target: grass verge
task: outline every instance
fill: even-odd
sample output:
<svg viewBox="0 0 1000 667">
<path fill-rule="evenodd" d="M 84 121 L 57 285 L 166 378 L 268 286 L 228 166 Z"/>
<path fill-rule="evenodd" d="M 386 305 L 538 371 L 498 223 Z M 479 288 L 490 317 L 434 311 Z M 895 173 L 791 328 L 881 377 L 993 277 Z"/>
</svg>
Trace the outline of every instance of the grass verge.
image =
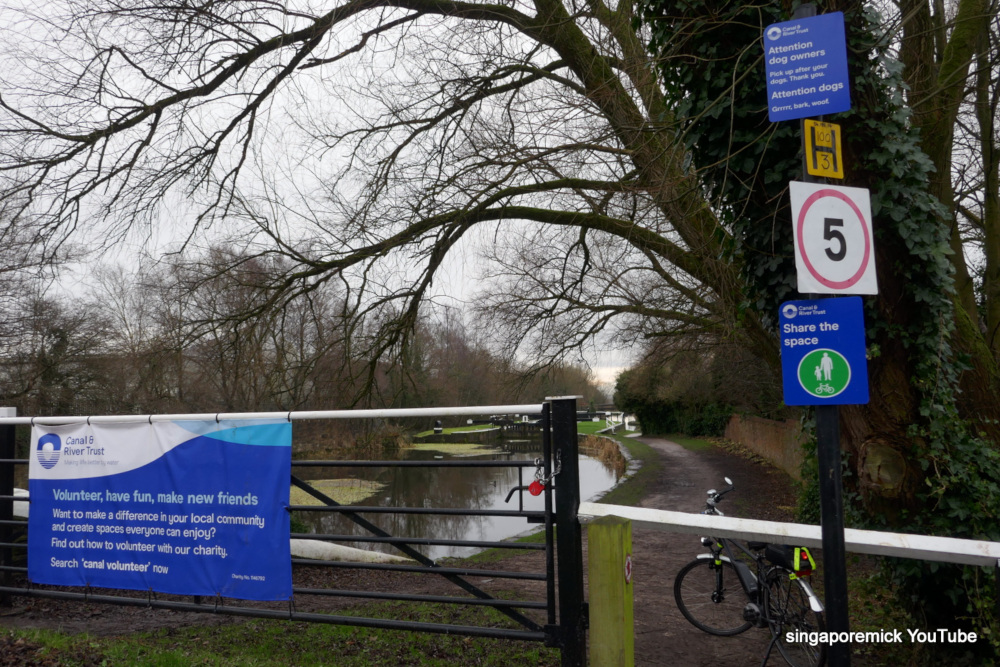
<svg viewBox="0 0 1000 667">
<path fill-rule="evenodd" d="M 602 434 L 612 438 L 619 442 L 626 450 L 633 460 L 640 462 L 640 467 L 628 478 L 599 500 L 604 503 L 631 506 L 635 506 L 648 494 L 650 486 L 658 479 L 662 472 L 662 465 L 660 458 L 650 446 L 635 439 L 619 434 Z"/>
<path fill-rule="evenodd" d="M 603 420 L 595 422 L 591 421 L 581 422 L 577 422 L 577 432 L 581 435 L 589 435 L 597 433 L 597 432 L 608 428 L 607 422 Z"/>
<path fill-rule="evenodd" d="M 140 667 L 166 667 L 194 665 L 239 666 L 335 665 L 342 667 L 377 665 L 465 665 L 502 666 L 514 664 L 547 666 L 559 664 L 559 652 L 536 642 L 489 639 L 439 634 L 380 630 L 346 626 L 253 619 L 219 626 L 172 629 L 114 637 L 70 636 L 48 631 L 8 631 L 0 635 L 0 655 L 12 657 L 17 652 L 18 662 L 3 664 L 58 665 L 69 667 L 88 667 L 92 665 L 126 665 Z M 491 609 L 429 604 L 382 603 L 363 606 L 348 615 L 438 623 L 494 627 L 516 628 L 512 621 Z"/>
<path fill-rule="evenodd" d="M 441 433 L 446 434 L 460 432 L 467 432 L 486 431 L 496 429 L 497 427 L 491 424 L 478 424 L 455 427 L 443 428 Z M 430 429 L 416 434 L 412 437 L 424 437 L 432 435 L 435 433 L 434 429 Z"/>
</svg>

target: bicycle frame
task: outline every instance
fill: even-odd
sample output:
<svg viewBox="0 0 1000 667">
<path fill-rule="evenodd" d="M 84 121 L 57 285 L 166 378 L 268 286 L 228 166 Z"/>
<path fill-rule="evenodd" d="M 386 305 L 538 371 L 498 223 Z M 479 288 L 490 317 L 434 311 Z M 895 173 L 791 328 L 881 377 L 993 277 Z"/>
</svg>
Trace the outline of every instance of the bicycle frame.
<svg viewBox="0 0 1000 667">
<path fill-rule="evenodd" d="M 712 559 L 718 564 L 724 561 L 729 562 L 734 567 L 742 587 L 750 600 L 755 602 L 759 601 L 760 586 L 758 584 L 762 567 L 761 559 L 740 543 L 724 538 L 711 537 L 712 544 L 706 544 L 712 553 L 696 555 L 697 560 Z M 737 547 L 757 564 L 757 573 L 753 572 L 745 562 L 733 555 L 732 544 Z M 721 578 L 721 569 L 718 574 Z"/>
<path fill-rule="evenodd" d="M 761 590 L 766 589 L 757 585 L 765 569 L 765 557 L 761 554 L 756 554 L 739 542 L 726 538 L 716 538 L 712 537 L 713 545 L 707 545 L 712 553 L 696 555 L 697 560 L 710 559 L 715 560 L 717 564 L 722 561 L 727 561 L 734 567 L 743 589 L 747 594 L 750 600 L 756 602 L 766 602 L 761 597 Z M 812 611 L 819 613 L 824 612 L 824 606 L 808 582 L 792 573 L 791 576 L 800 583 L 807 595 Z M 734 556 L 733 544 L 757 565 L 756 573 L 742 560 Z"/>
</svg>

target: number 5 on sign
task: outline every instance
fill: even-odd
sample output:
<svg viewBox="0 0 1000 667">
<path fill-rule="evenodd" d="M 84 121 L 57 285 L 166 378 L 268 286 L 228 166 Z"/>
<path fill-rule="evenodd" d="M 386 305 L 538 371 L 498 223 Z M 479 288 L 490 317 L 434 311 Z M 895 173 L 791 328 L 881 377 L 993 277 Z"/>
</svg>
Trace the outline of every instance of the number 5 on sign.
<svg viewBox="0 0 1000 667">
<path fill-rule="evenodd" d="M 839 294 L 878 294 L 877 287 L 869 193 L 866 189 L 797 182 L 791 182 L 789 186 L 791 201 L 797 277 L 797 288 L 800 293 Z"/>
</svg>

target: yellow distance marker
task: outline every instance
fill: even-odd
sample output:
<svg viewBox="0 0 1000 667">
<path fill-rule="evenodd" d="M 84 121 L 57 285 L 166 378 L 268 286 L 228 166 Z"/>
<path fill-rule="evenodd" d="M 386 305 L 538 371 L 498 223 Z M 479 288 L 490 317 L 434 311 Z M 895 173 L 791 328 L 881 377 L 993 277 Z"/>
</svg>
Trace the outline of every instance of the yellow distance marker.
<svg viewBox="0 0 1000 667">
<path fill-rule="evenodd" d="M 836 124 L 805 119 L 803 128 L 806 158 L 806 168 L 809 175 L 828 178 L 843 179 L 844 173 L 841 149 L 841 127 Z"/>
</svg>

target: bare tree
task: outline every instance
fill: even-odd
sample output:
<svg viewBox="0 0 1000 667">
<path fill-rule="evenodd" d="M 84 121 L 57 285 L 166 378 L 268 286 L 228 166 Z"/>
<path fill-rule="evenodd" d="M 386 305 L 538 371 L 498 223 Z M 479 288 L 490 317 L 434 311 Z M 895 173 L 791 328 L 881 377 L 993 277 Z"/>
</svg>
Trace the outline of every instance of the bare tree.
<svg viewBox="0 0 1000 667">
<path fill-rule="evenodd" d="M 963 248 L 962 259 L 967 265 L 963 282 L 975 291 L 975 299 L 985 333 L 985 340 L 996 358 L 1000 352 L 1000 127 L 997 122 L 1000 117 L 1000 30 L 1000 6 L 996 1 L 989 3 L 987 10 L 993 21 L 982 22 L 975 44 L 974 60 L 970 64 L 971 73 L 956 118 L 953 150 L 950 160 L 957 235 Z"/>
<path fill-rule="evenodd" d="M 719 226 L 671 134 L 669 113 L 627 5 L 543 2 L 508 5 L 349 2 L 323 13 L 250 2 L 214 6 L 68 1 L 56 17 L 25 17 L 30 35 L 45 29 L 60 36 L 55 46 L 20 55 L 24 68 L 48 65 L 52 78 L 17 84 L 30 95 L 3 99 L 2 167 L 10 177 L 10 192 L 22 195 L 55 231 L 78 226 L 86 202 L 96 202 L 122 225 L 156 216 L 156 206 L 181 192 L 201 202 L 198 225 L 248 223 L 241 231 L 249 249 L 289 257 L 289 272 L 269 285 L 282 296 L 338 276 L 349 286 L 358 314 L 380 313 L 390 335 L 372 340 L 376 356 L 404 339 L 444 260 L 470 229 L 485 226 L 500 247 L 519 234 L 557 227 L 583 228 L 586 234 L 548 235 L 554 251 L 619 246 L 607 259 L 626 262 L 667 297 L 650 308 L 624 303 L 591 314 L 595 327 L 614 310 L 685 323 L 727 325 L 740 292 L 736 271 L 719 257 L 728 233 Z M 590 282 L 607 280 L 615 269 L 596 266 L 597 251 L 579 266 Z M 762 351 L 772 349 L 770 337 L 752 322 L 743 329 Z M 386 270 L 404 267 L 402 278 L 386 277 Z"/>
<path fill-rule="evenodd" d="M 323 382 L 316 374 L 321 363 L 329 373 L 332 359 L 338 360 L 342 369 L 347 367 L 343 343 L 341 320 L 336 301 L 327 287 L 314 288 L 293 302 L 276 305 L 267 299 L 266 285 L 286 271 L 279 257 L 255 257 L 215 247 L 188 260 L 178 259 L 169 269 L 170 280 L 162 287 L 160 303 L 165 306 L 174 294 L 184 295 L 184 306 L 173 319 L 175 339 L 186 384 L 200 388 L 201 396 L 188 394 L 186 402 L 222 404 L 227 409 L 299 409 L 311 402 Z"/>
<path fill-rule="evenodd" d="M 31 414 L 72 414 L 76 412 L 102 412 L 112 406 L 101 387 L 100 371 L 105 352 L 104 342 L 107 331 L 107 323 L 96 310 L 87 305 L 39 296 L 26 301 L 24 314 L 21 319 L 16 343 L 5 347 L 0 368 L 0 391 L 5 402 Z"/>
<path fill-rule="evenodd" d="M 51 387 L 57 373 L 56 368 L 63 360 L 74 356 L 76 334 L 86 337 L 79 325 L 97 324 L 89 315 L 81 318 L 80 311 L 67 311 L 63 304 L 47 295 L 63 263 L 82 257 L 66 245 L 54 252 L 44 244 L 37 221 L 28 215 L 17 220 L 20 201 L 0 199 L 0 397 L 9 404 L 15 404 L 30 395 L 36 395 L 45 384 Z"/>
</svg>

